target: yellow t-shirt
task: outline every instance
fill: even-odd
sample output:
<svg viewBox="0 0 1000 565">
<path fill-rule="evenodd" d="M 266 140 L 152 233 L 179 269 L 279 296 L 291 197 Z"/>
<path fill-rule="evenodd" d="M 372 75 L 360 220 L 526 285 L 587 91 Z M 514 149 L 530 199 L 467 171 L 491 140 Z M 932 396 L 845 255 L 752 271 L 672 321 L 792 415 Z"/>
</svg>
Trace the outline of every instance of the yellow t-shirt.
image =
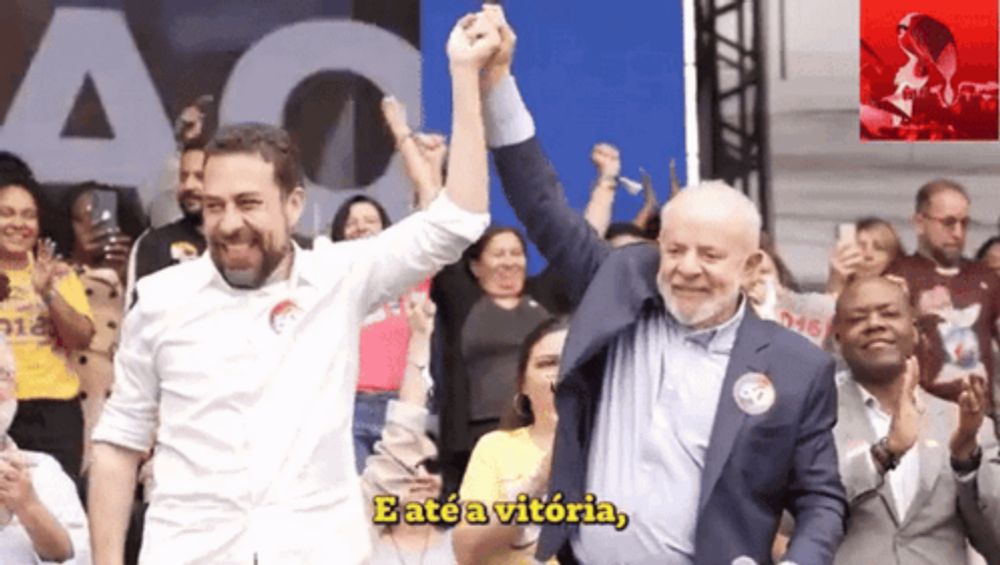
<svg viewBox="0 0 1000 565">
<path fill-rule="evenodd" d="M 528 426 L 513 430 L 498 430 L 482 436 L 473 449 L 460 490 L 460 499 L 464 501 L 478 501 L 490 508 L 495 501 L 516 501 L 516 488 L 535 472 L 545 455 L 544 451 L 531 439 Z M 535 565 L 534 554 L 538 544 L 534 544 L 522 550 L 513 549 L 495 554 L 484 562 L 488 565 Z M 557 565 L 558 561 L 554 558 L 547 561 L 547 565 Z"/>
<path fill-rule="evenodd" d="M 79 378 L 66 366 L 66 350 L 58 342 L 49 315 L 48 307 L 34 289 L 31 280 L 32 265 L 25 269 L 4 271 L 10 281 L 10 296 L 0 303 L 0 331 L 4 334 L 14 353 L 16 365 L 17 396 L 19 400 L 40 399 L 55 399 L 62 400 L 74 398 L 79 392 Z M 74 310 L 92 321 L 93 317 L 86 296 L 84 287 L 76 274 L 71 272 L 56 285 L 56 291 Z"/>
</svg>

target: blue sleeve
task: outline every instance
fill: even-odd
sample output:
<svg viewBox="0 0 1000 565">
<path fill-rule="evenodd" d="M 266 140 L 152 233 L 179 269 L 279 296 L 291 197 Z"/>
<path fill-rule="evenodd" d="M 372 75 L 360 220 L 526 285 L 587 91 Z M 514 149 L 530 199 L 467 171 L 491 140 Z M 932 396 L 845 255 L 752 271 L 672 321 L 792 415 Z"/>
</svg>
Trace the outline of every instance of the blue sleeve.
<svg viewBox="0 0 1000 565">
<path fill-rule="evenodd" d="M 578 303 L 601 264 L 610 253 L 610 246 L 598 236 L 582 215 L 569 206 L 554 168 L 545 155 L 536 137 L 520 143 L 494 150 L 495 161 L 506 197 L 520 220 L 526 228 L 529 237 L 559 276 L 566 281 L 570 303 Z"/>
<path fill-rule="evenodd" d="M 845 492 L 840 476 L 833 430 L 837 420 L 837 394 L 834 376 L 835 363 L 828 357 L 812 380 L 799 428 L 794 455 L 793 470 L 789 492 L 789 509 L 795 518 L 796 527 L 784 559 L 799 564 L 831 564 L 844 535 L 847 505 Z"/>
</svg>

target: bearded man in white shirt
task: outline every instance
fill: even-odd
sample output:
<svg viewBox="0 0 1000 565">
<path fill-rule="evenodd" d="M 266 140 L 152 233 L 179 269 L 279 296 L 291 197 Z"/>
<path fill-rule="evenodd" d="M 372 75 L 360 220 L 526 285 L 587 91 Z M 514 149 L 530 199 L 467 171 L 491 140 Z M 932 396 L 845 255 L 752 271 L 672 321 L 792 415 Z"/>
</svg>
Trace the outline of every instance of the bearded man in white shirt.
<svg viewBox="0 0 1000 565">
<path fill-rule="evenodd" d="M 313 251 L 303 251 L 291 241 L 291 232 L 302 212 L 304 196 L 297 153 L 286 132 L 266 125 L 238 125 L 221 130 L 205 152 L 204 222 L 209 251 L 199 259 L 152 274 L 138 283 L 138 301 L 126 318 L 115 363 L 115 388 L 95 433 L 89 497 L 95 564 L 121 564 L 127 519 L 141 455 L 155 445 L 154 479 L 140 560 L 143 564 L 293 564 L 363 563 L 369 555 L 368 528 L 353 459 L 351 425 L 361 321 L 372 308 L 398 296 L 440 268 L 459 259 L 463 250 L 478 238 L 488 225 L 488 176 L 478 74 L 499 46 L 498 32 L 474 14 L 461 19 L 448 41 L 454 108 L 449 174 L 442 195 L 423 212 L 418 212 L 375 237 L 335 245 L 326 240 L 318 240 Z"/>
</svg>

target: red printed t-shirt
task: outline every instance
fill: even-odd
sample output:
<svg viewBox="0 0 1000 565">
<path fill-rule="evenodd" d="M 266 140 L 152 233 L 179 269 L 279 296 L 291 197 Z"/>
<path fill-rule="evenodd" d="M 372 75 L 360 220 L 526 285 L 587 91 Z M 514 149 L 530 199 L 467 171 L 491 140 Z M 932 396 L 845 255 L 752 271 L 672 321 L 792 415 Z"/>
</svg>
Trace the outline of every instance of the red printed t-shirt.
<svg viewBox="0 0 1000 565">
<path fill-rule="evenodd" d="M 357 390 L 369 392 L 394 391 L 399 389 L 406 366 L 410 332 L 404 304 L 404 299 L 417 300 L 426 298 L 429 294 L 430 280 L 428 279 L 412 290 L 409 295 L 382 306 L 367 317 L 362 328 L 360 338 L 359 375 Z"/>
<path fill-rule="evenodd" d="M 934 395 L 955 402 L 961 390 L 960 378 L 972 373 L 979 374 L 992 383 L 994 366 L 991 341 L 996 338 L 998 314 L 1000 314 L 1000 280 L 986 265 L 964 260 L 957 269 L 950 271 L 940 268 L 932 260 L 920 255 L 898 258 L 889 268 L 886 274 L 898 276 L 906 281 L 912 303 L 916 310 L 924 344 L 918 351 L 922 386 Z M 993 387 L 987 386 L 989 396 Z"/>
</svg>

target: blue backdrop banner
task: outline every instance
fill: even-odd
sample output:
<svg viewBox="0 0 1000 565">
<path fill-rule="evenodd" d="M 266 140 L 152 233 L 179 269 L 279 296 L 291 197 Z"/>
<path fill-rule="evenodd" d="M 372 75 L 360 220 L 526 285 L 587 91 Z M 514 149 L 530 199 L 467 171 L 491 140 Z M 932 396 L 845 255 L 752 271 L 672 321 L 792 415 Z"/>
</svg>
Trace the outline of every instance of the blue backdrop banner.
<svg viewBox="0 0 1000 565">
<path fill-rule="evenodd" d="M 523 95 L 534 116 L 540 139 L 559 173 L 571 205 L 583 213 L 596 173 L 589 159 L 592 145 L 602 140 L 617 145 L 622 153 L 623 175 L 638 179 L 640 166 L 651 173 L 661 203 L 670 193 L 669 161 L 675 158 L 679 180 L 686 181 L 682 16 L 680 1 L 599 3 L 551 0 L 543 2 L 507 2 L 504 9 L 518 36 L 514 72 Z M 478 9 L 477 3 L 448 0 L 423 0 L 422 5 L 421 40 L 423 59 L 422 93 L 426 128 L 448 132 L 450 121 L 448 67 L 444 47 L 452 26 L 463 13 Z M 494 173 L 491 190 L 491 210 L 495 224 L 519 225 L 501 190 Z M 641 208 L 642 198 L 621 190 L 616 197 L 615 220 L 629 220 Z M 529 259 L 529 272 L 537 272 L 545 263 L 532 248 Z"/>
</svg>

